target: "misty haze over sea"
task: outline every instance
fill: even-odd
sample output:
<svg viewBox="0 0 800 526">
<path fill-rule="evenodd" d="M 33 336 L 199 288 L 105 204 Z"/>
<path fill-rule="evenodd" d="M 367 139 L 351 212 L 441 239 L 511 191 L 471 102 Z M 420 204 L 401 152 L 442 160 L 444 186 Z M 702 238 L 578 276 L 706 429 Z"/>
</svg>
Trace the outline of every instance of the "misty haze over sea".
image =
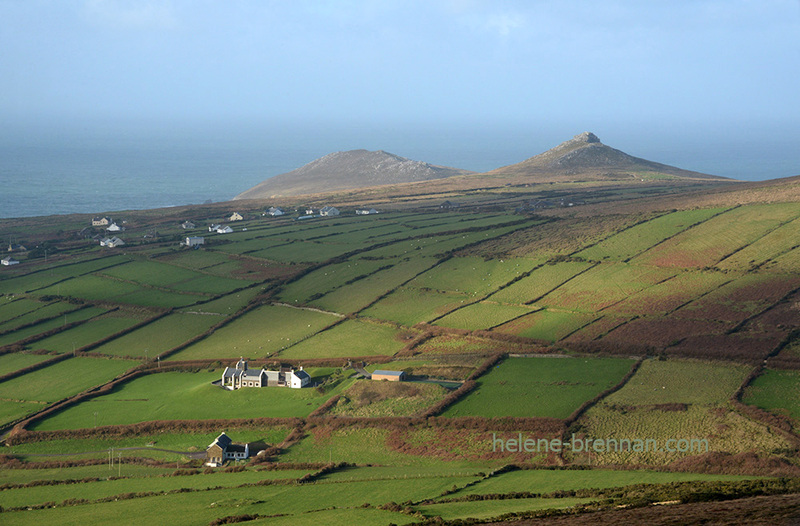
<svg viewBox="0 0 800 526">
<path fill-rule="evenodd" d="M 292 170 L 329 153 L 353 149 L 383 150 L 415 160 L 481 172 L 518 162 L 542 152 L 583 131 L 593 131 L 608 145 L 638 157 L 686 169 L 745 180 L 760 180 L 800 174 L 800 154 L 787 137 L 783 144 L 768 132 L 747 137 L 653 132 L 648 133 L 605 131 L 600 127 L 551 126 L 539 128 L 527 127 L 445 126 L 422 129 L 406 126 L 375 128 L 352 126 L 232 126 L 156 127 L 139 126 L 108 128 L 94 126 L 50 128 L 27 126 L 0 134 L 0 218 L 73 213 L 95 213 L 225 201 L 269 177 Z"/>
</svg>

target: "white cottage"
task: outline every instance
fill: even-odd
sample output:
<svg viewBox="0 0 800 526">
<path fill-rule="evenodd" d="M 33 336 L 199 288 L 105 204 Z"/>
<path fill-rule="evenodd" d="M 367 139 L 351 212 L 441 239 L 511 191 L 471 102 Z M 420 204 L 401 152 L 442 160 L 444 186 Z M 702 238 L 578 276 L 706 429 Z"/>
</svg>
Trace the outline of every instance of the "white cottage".
<svg viewBox="0 0 800 526">
<path fill-rule="evenodd" d="M 340 215 L 340 211 L 334 207 L 330 206 L 324 206 L 320 211 L 320 215 L 323 216 L 336 216 Z"/>
</svg>

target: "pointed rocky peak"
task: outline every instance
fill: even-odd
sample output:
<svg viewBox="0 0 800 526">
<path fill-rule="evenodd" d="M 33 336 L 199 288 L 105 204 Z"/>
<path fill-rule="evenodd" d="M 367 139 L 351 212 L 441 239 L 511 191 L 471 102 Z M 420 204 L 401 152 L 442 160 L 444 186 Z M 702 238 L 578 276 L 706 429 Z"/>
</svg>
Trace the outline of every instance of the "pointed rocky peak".
<svg viewBox="0 0 800 526">
<path fill-rule="evenodd" d="M 587 131 L 576 135 L 572 138 L 547 151 L 516 164 L 496 169 L 488 173 L 523 175 L 569 176 L 573 178 L 577 175 L 608 178 L 620 173 L 622 177 L 631 177 L 638 172 L 654 172 L 684 178 L 715 178 L 715 176 L 693 172 L 635 157 L 603 144 L 594 133 Z"/>
<path fill-rule="evenodd" d="M 574 141 L 588 143 L 601 143 L 600 139 L 593 133 L 587 131 L 574 136 L 572 140 Z"/>
</svg>

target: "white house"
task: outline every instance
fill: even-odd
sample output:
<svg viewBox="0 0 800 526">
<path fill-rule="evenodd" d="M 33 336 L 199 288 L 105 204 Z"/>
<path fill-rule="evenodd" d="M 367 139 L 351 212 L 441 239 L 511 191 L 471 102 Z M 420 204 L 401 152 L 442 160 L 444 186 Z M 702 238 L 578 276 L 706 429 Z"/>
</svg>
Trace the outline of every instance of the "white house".
<svg viewBox="0 0 800 526">
<path fill-rule="evenodd" d="M 307 208 L 305 211 L 305 215 L 310 216 L 312 216 L 318 213 L 319 213 L 319 211 L 313 208 Z"/>
<path fill-rule="evenodd" d="M 330 206 L 324 206 L 320 211 L 320 215 L 323 216 L 337 216 L 340 214 L 339 210 L 334 207 Z"/>
<path fill-rule="evenodd" d="M 204 245 L 204 237 L 196 236 L 190 236 L 185 238 L 184 245 L 188 247 L 192 247 L 202 245 Z"/>
<path fill-rule="evenodd" d="M 18 261 L 14 259 L 9 256 L 0 260 L 0 264 L 4 265 L 5 266 L 9 266 L 19 264 L 19 261 Z"/>
<path fill-rule="evenodd" d="M 277 371 L 273 371 L 262 368 L 258 370 L 249 369 L 246 361 L 240 359 L 234 367 L 226 367 L 222 374 L 220 385 L 229 390 L 235 390 L 244 387 L 279 387 L 302 388 L 310 383 L 310 377 L 301 366 L 299 370 L 283 367 Z"/>
<path fill-rule="evenodd" d="M 372 208 L 368 209 L 357 209 L 356 212 L 357 215 L 362 215 L 377 214 L 378 212 L 376 209 Z"/>
<path fill-rule="evenodd" d="M 218 225 L 216 229 L 216 232 L 222 234 L 232 233 L 233 229 L 229 226 L 225 225 Z"/>
<path fill-rule="evenodd" d="M 100 246 L 102 246 L 110 248 L 114 248 L 120 246 L 125 245 L 126 242 L 115 236 L 111 238 L 103 238 L 100 242 Z"/>
<path fill-rule="evenodd" d="M 249 444 L 234 444 L 232 440 L 223 432 L 207 447 L 206 454 L 206 465 L 214 467 L 220 466 L 227 460 L 240 460 L 248 458 L 250 453 L 249 448 Z"/>
<path fill-rule="evenodd" d="M 241 215 L 237 212 L 235 212 L 230 216 L 229 221 L 240 221 L 244 219 L 242 215 Z"/>
<path fill-rule="evenodd" d="M 125 227 L 121 227 L 119 226 L 114 222 L 112 222 L 106 229 L 107 231 L 116 232 L 123 231 Z"/>
<path fill-rule="evenodd" d="M 274 217 L 284 215 L 284 213 L 280 208 L 276 207 L 270 207 L 266 212 L 266 214 Z"/>
<path fill-rule="evenodd" d="M 190 221 L 187 220 L 181 224 L 181 227 L 186 230 L 187 229 L 193 229 L 196 227 L 194 223 Z"/>
</svg>

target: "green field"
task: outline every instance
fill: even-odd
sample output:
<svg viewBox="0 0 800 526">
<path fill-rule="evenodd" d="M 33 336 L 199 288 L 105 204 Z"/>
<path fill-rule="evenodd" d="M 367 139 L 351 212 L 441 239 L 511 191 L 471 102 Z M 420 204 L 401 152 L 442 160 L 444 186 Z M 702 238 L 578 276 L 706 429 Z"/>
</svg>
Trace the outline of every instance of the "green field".
<svg viewBox="0 0 800 526">
<path fill-rule="evenodd" d="M 280 358 L 291 359 L 299 359 L 329 357 L 354 357 L 374 355 L 392 355 L 404 347 L 405 343 L 404 335 L 409 331 L 401 331 L 391 326 L 363 320 L 348 320 L 287 348 L 279 353 Z"/>
<path fill-rule="evenodd" d="M 232 392 L 210 384 L 220 378 L 222 371 L 183 373 L 169 372 L 147 375 L 130 381 L 108 393 L 67 409 L 37 423 L 35 429 L 72 429 L 92 427 L 97 412 L 97 425 L 120 425 L 155 420 L 192 419 L 223 419 L 306 416 L 332 396 L 333 391 L 320 394 L 315 389 L 265 388 L 243 388 Z"/>
<path fill-rule="evenodd" d="M 784 255 L 796 249 L 798 236 L 800 236 L 800 219 L 796 219 L 770 232 L 750 245 L 726 258 L 717 265 L 719 268 L 747 270 L 749 268 L 767 263 L 767 267 L 777 270 L 790 271 L 795 271 L 797 267 L 782 268 L 778 260 Z"/>
<path fill-rule="evenodd" d="M 504 305 L 491 302 L 478 302 L 457 310 L 436 321 L 435 325 L 463 329 L 484 330 L 501 325 L 513 319 L 519 318 L 533 312 L 535 308 L 512 305 Z"/>
<path fill-rule="evenodd" d="M 514 320 L 495 328 L 496 332 L 555 342 L 563 339 L 573 332 L 588 324 L 598 316 L 579 312 L 573 312 L 557 309 L 542 309 Z"/>
<path fill-rule="evenodd" d="M 534 260 L 519 258 L 492 260 L 486 260 L 474 257 L 454 257 L 439 264 L 430 270 L 419 276 L 409 283 L 409 287 L 461 293 L 465 293 L 471 296 L 483 296 L 496 290 L 510 281 L 532 270 L 538 264 Z"/>
<path fill-rule="evenodd" d="M 65 302 L 56 302 L 45 304 L 30 300 L 23 300 L 4 305 L 6 307 L 11 307 L 20 304 L 24 309 L 3 310 L 1 320 L 6 320 L 0 324 L 0 332 L 8 333 L 18 328 L 35 323 L 38 321 L 56 317 L 66 312 L 70 312 L 76 310 L 76 306 Z"/>
<path fill-rule="evenodd" d="M 69 359 L 41 368 L 22 376 L 0 383 L 0 399 L 34 402 L 54 402 L 76 394 L 88 388 L 103 384 L 137 365 L 135 362 L 124 360 L 113 360 L 79 357 Z"/>
<path fill-rule="evenodd" d="M 425 290 L 405 287 L 401 287 L 360 313 L 362 315 L 396 322 L 408 326 L 412 326 L 418 323 L 427 322 L 463 304 L 468 298 L 466 294 Z"/>
<path fill-rule="evenodd" d="M 724 211 L 721 207 L 674 212 L 657 217 L 622 231 L 576 254 L 576 256 L 589 260 L 600 261 L 610 260 L 625 261 L 669 238 Z"/>
<path fill-rule="evenodd" d="M 677 235 L 636 257 L 631 261 L 635 263 L 672 267 L 699 268 L 715 265 L 738 250 L 742 249 L 779 227 L 783 223 L 797 218 L 797 205 L 792 203 L 786 204 L 754 205 L 735 208 L 714 217 L 695 227 Z M 730 228 L 734 223 L 737 228 Z"/>
<path fill-rule="evenodd" d="M 217 330 L 212 334 L 170 357 L 173 360 L 181 360 L 250 357 L 263 357 L 282 350 L 306 339 L 339 320 L 338 316 L 306 309 L 283 306 L 267 305 L 250 311 Z M 195 315 L 201 318 L 207 318 L 219 322 L 219 317 Z"/>
<path fill-rule="evenodd" d="M 591 263 L 575 262 L 562 263 L 543 265 L 535 270 L 529 275 L 513 283 L 494 294 L 488 298 L 494 301 L 516 304 L 526 304 L 538 299 L 550 292 L 580 273 L 586 271 L 591 267 Z"/>
<path fill-rule="evenodd" d="M 387 264 L 383 262 L 360 260 L 354 260 L 325 266 L 306 275 L 300 279 L 285 286 L 279 296 L 280 300 L 289 303 L 306 303 L 314 297 L 319 297 L 339 287 L 344 286 L 347 282 L 368 276 Z"/>
<path fill-rule="evenodd" d="M 746 391 L 743 401 L 750 404 L 790 417 L 794 420 L 795 429 L 800 429 L 800 371 L 795 371 L 767 369 L 753 381 Z"/>
<path fill-rule="evenodd" d="M 673 270 L 641 265 L 630 265 L 622 263 L 604 263 L 596 266 L 577 276 L 537 301 L 537 305 L 565 308 L 585 312 L 596 312 L 626 299 L 631 295 L 668 279 L 677 273 Z"/>
<path fill-rule="evenodd" d="M 68 262 L 53 265 L 41 270 L 17 277 L 0 280 L 0 293 L 6 294 L 21 293 L 33 291 L 41 292 L 42 289 L 62 280 L 86 274 L 127 262 L 132 258 L 124 255 L 111 255 L 86 261 Z"/>
<path fill-rule="evenodd" d="M 486 417 L 505 416 L 566 418 L 584 402 L 619 382 L 634 362 L 628 359 L 606 358 L 508 358 L 479 379 L 477 388 L 445 411 L 443 416 L 482 416 Z M 508 404 L 509 400 L 514 400 L 514 404 Z"/>
<path fill-rule="evenodd" d="M 676 403 L 687 404 L 722 405 L 730 398 L 749 372 L 750 368 L 745 366 L 705 362 L 694 360 L 662 360 L 650 359 L 644 361 L 636 373 L 625 386 L 605 399 L 608 403 L 615 404 L 639 406 Z"/>
<path fill-rule="evenodd" d="M 741 480 L 748 477 L 724 475 L 685 473 L 676 473 L 638 470 L 618 471 L 607 469 L 577 470 L 563 470 L 559 469 L 549 470 L 532 469 L 512 471 L 490 478 L 455 493 L 453 497 L 468 495 L 500 494 L 518 492 L 527 492 L 545 494 L 560 491 L 566 491 L 592 488 L 597 489 L 619 487 L 637 484 L 662 484 L 681 481 L 710 480 Z"/>
<path fill-rule="evenodd" d="M 105 313 L 105 309 L 94 307 L 86 307 L 88 308 L 77 309 L 54 318 L 27 326 L 0 336 L 0 346 L 11 344 L 15 342 L 61 328 L 70 323 L 87 320 Z"/>
<path fill-rule="evenodd" d="M 144 320 L 124 316 L 114 313 L 89 320 L 82 324 L 44 339 L 37 341 L 30 345 L 31 348 L 60 352 L 71 352 L 127 329 Z"/>
<path fill-rule="evenodd" d="M 128 227 L 125 250 L 107 251 L 74 235 L 91 217 L 75 213 L 56 226 L 50 217 L 0 221 L 0 229 L 39 251 L 20 256 L 24 263 L 0 272 L 0 376 L 58 357 L 61 361 L 0 383 L 0 426 L 7 425 L 148 363 L 155 369 L 8 434 L 0 465 L 2 524 L 203 523 L 258 512 L 253 524 L 409 524 L 435 518 L 496 521 L 504 514 L 580 506 L 596 499 L 611 507 L 620 503 L 582 490 L 611 488 L 629 504 L 646 492 L 703 500 L 732 497 L 721 485 L 688 485 L 694 481 L 737 481 L 758 475 L 796 485 L 796 443 L 763 413 L 745 411 L 730 399 L 756 365 L 792 368 L 798 352 L 800 270 L 798 181 L 779 188 L 730 184 L 724 192 L 638 173 L 631 182 L 598 174 L 599 181 L 538 183 L 489 174 L 486 189 L 461 191 L 462 179 L 338 194 L 323 199 L 342 208 L 342 216 L 299 221 L 260 217 L 265 203 L 241 201 L 235 210 L 252 219 L 235 223 L 232 235 L 209 235 L 203 249 L 179 248 L 184 219 L 203 225 L 228 220 L 231 203 L 124 213 Z M 800 372 L 765 368 L 745 391 L 741 401 L 790 419 L 800 430 Z M 252 368 L 303 365 L 314 385 L 305 389 L 270 387 L 228 391 L 212 384 L 242 356 Z M 651 440 L 663 449 L 624 451 L 570 448 L 561 452 L 494 451 L 495 442 L 520 436 L 588 442 Z M 270 455 L 213 469 L 203 465 L 202 453 L 221 431 Z M 431 417 L 424 416 L 499 352 L 502 359 L 475 379 L 475 388 Z M 407 382 L 385 382 L 356 379 L 355 367 L 406 371 Z M 290 209 L 322 205 L 308 196 L 265 204 Z M 667 439 L 691 440 L 707 450 L 666 451 Z M 534 210 L 530 204 L 570 198 L 587 204 Z M 339 461 L 349 463 L 309 482 L 296 479 Z M 356 217 L 351 210 L 366 201 L 382 210 L 378 216 Z M 526 468 L 494 475 L 494 470 L 513 463 Z M 123 463 L 105 464 L 111 448 Z M 53 246 L 46 262 L 40 247 Z M 329 408 L 309 416 L 335 396 Z M 141 237 L 156 228 L 159 238 Z M 458 206 L 439 208 L 446 199 Z"/>
<path fill-rule="evenodd" d="M 154 359 L 158 355 L 183 343 L 203 332 L 224 319 L 222 316 L 180 313 L 173 313 L 141 327 L 93 349 L 93 352 L 113 356 L 123 356 Z"/>
<path fill-rule="evenodd" d="M 19 370 L 34 364 L 53 358 L 51 355 L 37 355 L 17 352 L 19 353 L 9 353 L 0 355 L 0 376 L 2 376 Z"/>
<path fill-rule="evenodd" d="M 148 456 L 157 452 L 180 462 L 186 462 L 185 453 L 202 451 L 217 438 L 220 432 L 202 433 L 177 433 L 163 432 L 153 435 L 140 435 L 124 437 L 55 439 L 44 442 L 32 442 L 8 447 L 7 451 L 19 457 L 35 460 L 36 456 L 54 456 L 73 458 L 107 458 L 109 449 L 115 449 L 127 456 Z M 267 428 L 240 428 L 236 427 L 226 428 L 226 434 L 239 443 L 250 442 L 257 448 L 269 444 L 276 445 L 281 443 L 291 430 L 283 425 Z"/>
<path fill-rule="evenodd" d="M 360 311 L 383 295 L 393 290 L 434 264 L 434 260 L 427 258 L 419 258 L 377 272 L 365 278 L 335 290 L 310 303 L 323 309 L 346 314 Z"/>
</svg>

